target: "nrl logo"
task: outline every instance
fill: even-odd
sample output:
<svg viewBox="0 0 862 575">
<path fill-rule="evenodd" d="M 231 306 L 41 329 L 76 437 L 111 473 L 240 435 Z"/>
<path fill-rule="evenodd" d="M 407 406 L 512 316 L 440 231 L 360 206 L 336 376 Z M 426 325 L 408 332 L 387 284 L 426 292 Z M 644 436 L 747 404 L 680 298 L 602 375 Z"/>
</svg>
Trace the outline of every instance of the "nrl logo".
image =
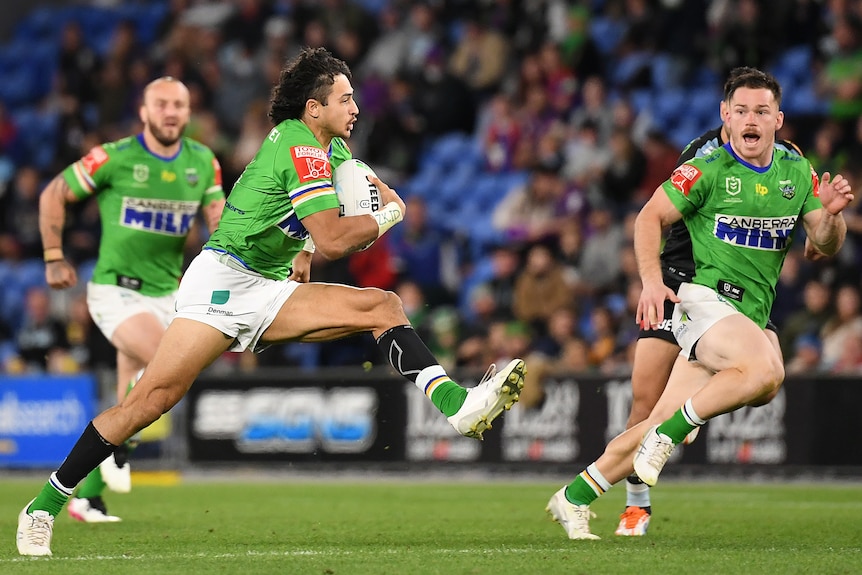
<svg viewBox="0 0 862 575">
<path fill-rule="evenodd" d="M 726 177 L 726 191 L 728 195 L 734 196 L 738 195 L 741 190 L 741 179 L 737 177 Z"/>
<path fill-rule="evenodd" d="M 779 183 L 779 189 L 785 199 L 792 199 L 795 195 L 795 187 L 791 180 L 780 180 Z"/>
<path fill-rule="evenodd" d="M 135 164 L 133 168 L 133 177 L 135 181 L 140 182 L 147 182 L 149 175 L 149 166 L 142 164 Z"/>
</svg>

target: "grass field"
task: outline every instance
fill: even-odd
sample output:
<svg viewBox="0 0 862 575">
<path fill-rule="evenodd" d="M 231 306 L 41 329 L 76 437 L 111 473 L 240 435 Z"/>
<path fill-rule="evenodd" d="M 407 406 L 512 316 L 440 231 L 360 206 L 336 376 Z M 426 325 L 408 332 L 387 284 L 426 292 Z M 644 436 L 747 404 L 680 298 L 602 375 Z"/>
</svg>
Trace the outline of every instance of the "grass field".
<svg viewBox="0 0 862 575">
<path fill-rule="evenodd" d="M 124 517 L 123 523 L 94 525 L 75 523 L 64 513 L 56 522 L 52 558 L 19 558 L 14 543 L 17 512 L 42 484 L 38 481 L 0 480 L 0 574 L 31 573 L 146 575 L 169 574 L 317 574 L 324 575 L 385 574 L 505 575 L 512 574 L 758 574 L 862 574 L 862 485 L 664 483 L 653 491 L 654 520 L 647 538 L 622 538 L 612 535 L 625 497 L 621 485 L 592 505 L 599 517 L 590 524 L 602 541 L 568 541 L 562 529 L 545 514 L 544 505 L 560 484 L 493 481 L 489 483 L 457 482 L 446 484 L 411 480 L 228 483 L 224 482 L 185 482 L 172 487 L 136 486 L 131 494 L 107 496 L 111 511 Z"/>
</svg>

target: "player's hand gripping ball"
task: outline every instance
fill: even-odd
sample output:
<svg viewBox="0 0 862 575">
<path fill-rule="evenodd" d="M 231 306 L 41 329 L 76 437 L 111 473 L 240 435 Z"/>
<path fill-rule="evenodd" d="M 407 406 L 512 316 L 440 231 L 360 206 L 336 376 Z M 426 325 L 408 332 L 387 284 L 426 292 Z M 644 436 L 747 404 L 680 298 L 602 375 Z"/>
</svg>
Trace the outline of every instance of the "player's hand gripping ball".
<svg viewBox="0 0 862 575">
<path fill-rule="evenodd" d="M 366 176 L 377 176 L 370 167 L 358 159 L 351 159 L 342 163 L 334 171 L 332 179 L 335 190 L 339 200 L 341 216 L 352 216 L 370 214 L 378 210 L 382 207 L 380 191 Z"/>
</svg>

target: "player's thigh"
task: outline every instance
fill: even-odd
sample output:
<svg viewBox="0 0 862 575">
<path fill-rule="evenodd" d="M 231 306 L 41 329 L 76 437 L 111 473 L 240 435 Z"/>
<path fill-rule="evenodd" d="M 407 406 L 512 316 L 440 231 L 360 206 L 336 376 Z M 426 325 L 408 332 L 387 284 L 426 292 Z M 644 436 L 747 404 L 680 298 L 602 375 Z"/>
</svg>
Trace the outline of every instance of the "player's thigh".
<svg viewBox="0 0 862 575">
<path fill-rule="evenodd" d="M 689 361 L 678 354 L 663 392 L 654 407 L 648 419 L 651 424 L 658 423 L 667 419 L 691 397 L 706 385 L 714 373 L 699 362 Z"/>
<path fill-rule="evenodd" d="M 133 373 L 146 366 L 154 357 L 160 341 L 165 331 L 165 322 L 152 313 L 148 312 L 142 312 L 127 318 L 114 329 L 111 342 L 118 351 L 118 359 L 120 354 L 127 356 L 137 365 Z"/>
<path fill-rule="evenodd" d="M 376 337 L 388 328 L 409 323 L 403 311 L 400 300 L 394 293 L 374 288 L 357 288 L 339 284 L 307 283 L 299 285 L 279 310 L 275 318 L 263 334 L 261 341 L 267 344 L 295 340 L 310 342 L 317 341 L 328 341 L 363 332 L 371 332 Z"/>
<path fill-rule="evenodd" d="M 680 350 L 679 346 L 659 337 L 642 337 L 637 341 L 632 372 L 632 382 L 633 402 L 646 412 L 642 414 L 645 417 L 661 395 L 664 389 Z"/>
<path fill-rule="evenodd" d="M 775 346 L 763 329 L 743 314 L 734 314 L 723 318 L 710 327 L 698 340 L 695 353 L 698 361 L 708 368 L 716 372 L 732 368 L 742 369 L 761 368 L 777 370 L 781 364 L 780 356 Z"/>
</svg>

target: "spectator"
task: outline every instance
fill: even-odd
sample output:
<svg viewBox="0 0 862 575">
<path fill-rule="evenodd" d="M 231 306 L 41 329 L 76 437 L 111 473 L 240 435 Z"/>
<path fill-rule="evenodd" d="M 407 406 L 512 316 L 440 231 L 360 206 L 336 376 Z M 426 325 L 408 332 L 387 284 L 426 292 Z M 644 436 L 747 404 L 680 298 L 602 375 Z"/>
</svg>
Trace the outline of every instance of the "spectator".
<svg viewBox="0 0 862 575">
<path fill-rule="evenodd" d="M 457 272 L 451 269 L 454 256 L 452 248 L 444 234 L 432 227 L 428 219 L 426 203 L 422 197 L 413 195 L 407 198 L 405 202 L 410 215 L 401 225 L 393 228 L 387 236 L 393 259 L 400 276 L 408 278 L 417 283 L 427 298 L 429 305 L 452 304 L 454 296 L 454 288 L 457 283 Z"/>
<path fill-rule="evenodd" d="M 833 313 L 823 326 L 821 333 L 821 338 L 823 346 L 821 363 L 824 369 L 833 370 L 844 352 L 844 343 L 847 339 L 862 337 L 862 313 L 860 313 L 860 294 L 857 287 L 849 285 L 838 287 L 835 297 L 835 309 Z"/>
<path fill-rule="evenodd" d="M 64 323 L 50 314 L 50 300 L 47 288 L 40 286 L 29 288 L 25 296 L 25 310 L 24 323 L 17 336 L 18 353 L 26 372 L 55 372 L 74 371 L 74 362 L 71 357 Z"/>
<path fill-rule="evenodd" d="M 819 337 L 819 332 L 829 317 L 830 290 L 822 281 L 814 279 L 807 282 L 803 289 L 803 307 L 797 311 L 789 315 L 785 321 L 779 324 L 781 336 L 780 340 L 782 353 L 785 358 L 791 358 L 794 354 L 796 347 L 797 340 L 806 335 L 815 334 Z"/>
<path fill-rule="evenodd" d="M 515 284 L 513 310 L 516 318 L 532 326 L 540 333 L 545 333 L 547 323 L 553 315 L 569 306 L 572 300 L 572 293 L 565 279 L 563 268 L 555 258 L 548 246 L 540 243 L 534 245 L 528 250 L 523 271 L 519 275 Z"/>
</svg>

